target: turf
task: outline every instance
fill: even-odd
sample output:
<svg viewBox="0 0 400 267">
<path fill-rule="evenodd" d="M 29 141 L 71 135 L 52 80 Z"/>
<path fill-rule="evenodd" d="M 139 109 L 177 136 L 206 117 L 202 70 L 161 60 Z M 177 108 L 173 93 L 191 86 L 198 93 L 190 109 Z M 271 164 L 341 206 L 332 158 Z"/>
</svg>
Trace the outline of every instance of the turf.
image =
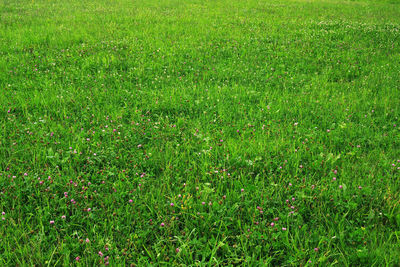
<svg viewBox="0 0 400 267">
<path fill-rule="evenodd" d="M 113 266 L 172 265 L 374 266 L 400 266 L 400 1 L 286 0 L 213 0 L 136 0 L 70 0 L 58 1 L 36 0 L 0 0 L 0 202 L 0 265 L 5 266 L 109 265 Z"/>
</svg>

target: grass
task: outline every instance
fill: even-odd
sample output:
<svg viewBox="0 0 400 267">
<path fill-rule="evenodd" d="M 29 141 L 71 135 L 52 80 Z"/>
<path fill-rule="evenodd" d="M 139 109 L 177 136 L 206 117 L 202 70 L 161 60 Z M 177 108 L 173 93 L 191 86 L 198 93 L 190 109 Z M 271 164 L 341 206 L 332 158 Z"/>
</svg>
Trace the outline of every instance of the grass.
<svg viewBox="0 0 400 267">
<path fill-rule="evenodd" d="M 225 0 L 93 1 L 1 0 L 0 5 L 0 211 L 0 262 L 2 266 L 109 265 L 202 265 L 389 266 L 400 265 L 400 3 L 396 0 L 381 1 L 297 0 L 229 1 Z"/>
</svg>

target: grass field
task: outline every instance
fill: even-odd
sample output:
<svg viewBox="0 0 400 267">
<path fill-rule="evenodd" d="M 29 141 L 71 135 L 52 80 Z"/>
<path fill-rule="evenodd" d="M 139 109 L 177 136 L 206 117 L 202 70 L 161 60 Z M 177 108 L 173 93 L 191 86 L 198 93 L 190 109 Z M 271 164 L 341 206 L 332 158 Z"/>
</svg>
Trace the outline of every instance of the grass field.
<svg viewBox="0 0 400 267">
<path fill-rule="evenodd" d="M 0 235 L 0 266 L 108 265 L 113 266 L 173 265 L 312 266 L 400 266 L 400 0 L 361 0 L 355 1 L 331 0 L 230 0 L 108 0 L 29 0 L 0 0 Z"/>
</svg>

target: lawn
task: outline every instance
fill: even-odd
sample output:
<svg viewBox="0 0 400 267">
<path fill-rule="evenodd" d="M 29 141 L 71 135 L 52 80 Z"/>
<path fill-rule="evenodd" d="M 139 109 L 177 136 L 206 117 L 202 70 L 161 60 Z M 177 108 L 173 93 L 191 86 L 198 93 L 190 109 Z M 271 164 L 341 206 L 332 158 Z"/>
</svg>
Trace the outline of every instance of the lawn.
<svg viewBox="0 0 400 267">
<path fill-rule="evenodd" d="M 328 266 L 400 266 L 400 0 L 394 0 L 130 0 L 0 0 L 0 213 L 0 266 L 138 266 L 155 265 Z"/>
</svg>

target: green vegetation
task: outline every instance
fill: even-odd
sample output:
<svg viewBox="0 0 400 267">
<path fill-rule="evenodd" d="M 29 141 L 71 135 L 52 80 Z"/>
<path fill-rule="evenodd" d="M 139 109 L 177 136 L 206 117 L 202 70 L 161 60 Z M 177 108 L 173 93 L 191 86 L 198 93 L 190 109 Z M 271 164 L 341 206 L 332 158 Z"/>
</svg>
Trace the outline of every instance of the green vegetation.
<svg viewBox="0 0 400 267">
<path fill-rule="evenodd" d="M 222 265 L 367 266 L 400 266 L 400 1 L 359 0 L 355 1 L 331 0 L 247 0 L 239 1 L 217 0 L 137 0 L 73 0 L 57 1 L 35 0 L 0 0 L 0 229 L 0 266 L 111 265 Z"/>
</svg>

